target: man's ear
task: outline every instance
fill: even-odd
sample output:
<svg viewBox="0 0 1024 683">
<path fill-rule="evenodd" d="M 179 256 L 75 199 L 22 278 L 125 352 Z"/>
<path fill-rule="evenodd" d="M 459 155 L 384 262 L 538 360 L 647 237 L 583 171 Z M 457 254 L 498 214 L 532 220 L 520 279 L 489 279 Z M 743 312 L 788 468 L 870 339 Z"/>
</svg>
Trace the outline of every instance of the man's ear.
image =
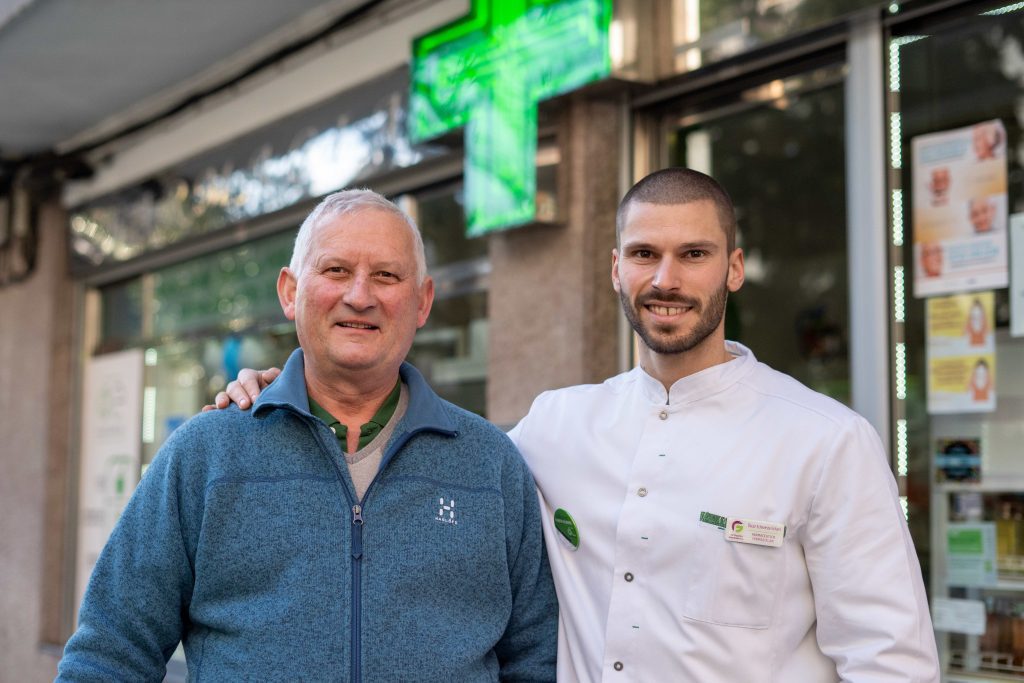
<svg viewBox="0 0 1024 683">
<path fill-rule="evenodd" d="M 730 292 L 736 292 L 741 288 L 745 280 L 744 259 L 743 249 L 739 248 L 735 248 L 729 257 L 729 261 L 727 282 L 727 286 Z"/>
<path fill-rule="evenodd" d="M 434 298 L 434 284 L 431 276 L 426 276 L 423 282 L 420 286 L 419 298 L 420 297 L 418 310 L 417 329 L 421 328 L 426 322 L 432 307 L 432 303 Z"/>
<path fill-rule="evenodd" d="M 620 286 L 618 270 L 618 252 L 617 248 L 613 248 L 612 253 L 612 261 L 611 276 L 613 288 L 617 293 L 620 292 Z"/>
<path fill-rule="evenodd" d="M 297 280 L 295 274 L 287 267 L 283 267 L 280 272 L 277 283 L 277 291 L 280 303 L 285 316 L 289 320 L 295 320 L 295 312 L 297 285 Z"/>
</svg>

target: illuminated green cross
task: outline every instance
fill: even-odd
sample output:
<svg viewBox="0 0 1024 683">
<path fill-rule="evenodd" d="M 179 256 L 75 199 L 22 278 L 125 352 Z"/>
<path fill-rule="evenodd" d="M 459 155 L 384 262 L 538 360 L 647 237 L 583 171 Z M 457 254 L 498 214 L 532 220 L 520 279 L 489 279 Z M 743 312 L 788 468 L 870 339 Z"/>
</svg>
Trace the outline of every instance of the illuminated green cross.
<svg viewBox="0 0 1024 683">
<path fill-rule="evenodd" d="M 465 204 L 468 232 L 471 237 L 499 228 L 528 223 L 535 217 L 537 118 L 537 103 L 607 75 L 610 71 L 608 37 L 612 0 L 472 0 L 471 14 L 413 41 L 409 130 L 413 141 L 423 141 L 465 125 Z"/>
</svg>

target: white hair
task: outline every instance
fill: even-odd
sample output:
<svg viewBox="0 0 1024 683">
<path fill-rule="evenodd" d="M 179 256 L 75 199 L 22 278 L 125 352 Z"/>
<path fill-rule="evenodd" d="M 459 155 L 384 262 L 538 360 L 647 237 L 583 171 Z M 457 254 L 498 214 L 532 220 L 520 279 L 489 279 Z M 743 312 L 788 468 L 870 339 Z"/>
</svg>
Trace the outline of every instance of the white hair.
<svg viewBox="0 0 1024 683">
<path fill-rule="evenodd" d="M 424 247 L 420 231 L 413 218 L 395 204 L 376 192 L 365 188 L 345 190 L 333 193 L 324 198 L 310 213 L 303 222 L 296 237 L 289 266 L 297 278 L 306 263 L 314 232 L 331 219 L 365 209 L 373 209 L 385 211 L 399 217 L 409 227 L 413 240 L 413 249 L 416 266 L 417 283 L 422 283 L 426 275 L 426 261 Z"/>
</svg>

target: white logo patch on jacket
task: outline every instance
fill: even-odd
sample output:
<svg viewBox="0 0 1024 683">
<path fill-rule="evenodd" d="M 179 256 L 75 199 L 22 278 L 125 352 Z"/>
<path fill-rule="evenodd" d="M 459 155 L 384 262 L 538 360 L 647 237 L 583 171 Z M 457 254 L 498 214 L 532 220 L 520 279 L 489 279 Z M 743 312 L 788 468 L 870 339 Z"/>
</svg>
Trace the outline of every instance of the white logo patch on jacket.
<svg viewBox="0 0 1024 683">
<path fill-rule="evenodd" d="M 443 523 L 457 525 L 456 512 L 455 508 L 456 504 L 454 499 L 448 499 L 447 504 L 445 498 L 440 497 L 438 504 L 439 508 L 435 520 Z"/>
</svg>

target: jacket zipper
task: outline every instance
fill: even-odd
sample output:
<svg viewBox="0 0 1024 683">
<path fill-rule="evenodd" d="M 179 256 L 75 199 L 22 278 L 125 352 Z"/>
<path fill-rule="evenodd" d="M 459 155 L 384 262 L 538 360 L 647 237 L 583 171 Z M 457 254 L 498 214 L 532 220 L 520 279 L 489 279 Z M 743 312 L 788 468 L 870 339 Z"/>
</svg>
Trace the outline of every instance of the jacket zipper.
<svg viewBox="0 0 1024 683">
<path fill-rule="evenodd" d="M 363 549 L 363 508 L 360 500 L 352 506 L 352 542 L 351 547 L 352 563 L 351 644 L 352 656 L 350 677 L 351 683 L 361 683 L 361 576 Z M 399 450 L 414 436 L 423 431 L 433 431 L 454 436 L 458 433 L 444 430 L 419 428 L 400 436 L 385 453 L 380 466 L 381 472 L 394 455 Z M 352 497 L 344 484 L 345 478 L 330 449 L 325 444 L 316 426 L 307 422 L 314 438 L 327 453 L 342 486 L 347 501 L 351 502 Z M 375 476 L 364 493 L 362 501 L 365 500 L 379 477 Z"/>
<path fill-rule="evenodd" d="M 374 476 L 363 495 L 363 499 L 352 506 L 352 542 L 351 546 L 352 566 L 351 646 L 352 656 L 350 680 L 354 683 L 361 683 L 361 576 L 363 552 L 363 528 L 364 522 L 362 501 L 366 500 L 378 477 Z M 418 430 L 401 436 L 385 453 L 380 466 L 381 471 L 392 457 Z M 345 481 L 336 462 L 335 467 L 341 480 Z"/>
<path fill-rule="evenodd" d="M 361 683 L 361 627 L 361 573 L 362 551 L 362 507 L 358 502 L 352 506 L 352 538 L 351 549 L 352 559 L 351 614 L 350 628 L 351 648 L 350 682 Z M 353 497 L 345 484 L 345 478 L 333 455 L 332 449 L 325 444 L 316 426 L 303 419 L 316 441 L 326 453 L 335 471 L 347 502 L 351 502 Z"/>
<path fill-rule="evenodd" d="M 362 556 L 362 533 L 363 527 L 362 506 L 358 504 L 352 506 L 353 517 L 352 522 L 353 526 L 352 545 L 352 607 L 351 611 L 352 617 L 351 633 L 352 643 L 352 663 L 351 680 L 355 683 L 360 683 L 361 679 L 361 578 Z"/>
</svg>

